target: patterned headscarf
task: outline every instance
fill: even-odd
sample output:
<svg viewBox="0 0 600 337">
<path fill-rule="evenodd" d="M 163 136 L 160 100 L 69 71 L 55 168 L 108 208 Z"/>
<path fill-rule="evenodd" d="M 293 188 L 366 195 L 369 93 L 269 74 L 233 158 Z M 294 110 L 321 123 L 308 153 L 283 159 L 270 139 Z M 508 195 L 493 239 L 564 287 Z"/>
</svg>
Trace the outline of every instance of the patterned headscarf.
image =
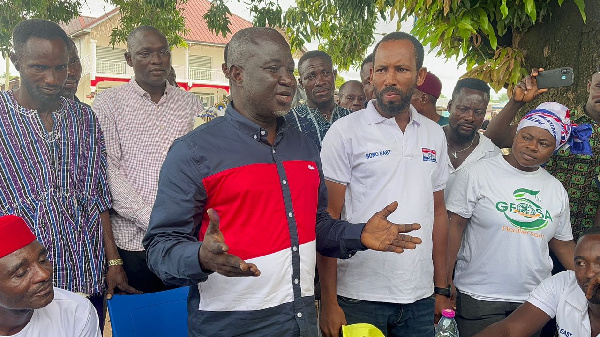
<svg viewBox="0 0 600 337">
<path fill-rule="evenodd" d="M 548 131 L 556 140 L 555 152 L 568 143 L 571 153 L 576 154 L 581 154 L 592 155 L 591 147 L 589 143 L 589 138 L 592 132 L 592 126 L 588 124 L 577 125 L 570 122 L 570 110 L 563 105 L 555 102 L 546 102 L 541 104 L 535 109 L 526 114 L 518 124 L 517 131 L 525 127 L 533 126 L 541 128 Z"/>
</svg>

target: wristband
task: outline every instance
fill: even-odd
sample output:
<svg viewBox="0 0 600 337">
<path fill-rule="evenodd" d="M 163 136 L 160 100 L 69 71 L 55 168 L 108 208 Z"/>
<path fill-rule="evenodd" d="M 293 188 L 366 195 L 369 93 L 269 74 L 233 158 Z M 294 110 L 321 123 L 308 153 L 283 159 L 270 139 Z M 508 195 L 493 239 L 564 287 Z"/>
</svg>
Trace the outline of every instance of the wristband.
<svg viewBox="0 0 600 337">
<path fill-rule="evenodd" d="M 119 258 L 120 259 L 112 259 L 108 260 L 108 266 L 116 266 L 123 265 L 123 260 Z"/>
</svg>

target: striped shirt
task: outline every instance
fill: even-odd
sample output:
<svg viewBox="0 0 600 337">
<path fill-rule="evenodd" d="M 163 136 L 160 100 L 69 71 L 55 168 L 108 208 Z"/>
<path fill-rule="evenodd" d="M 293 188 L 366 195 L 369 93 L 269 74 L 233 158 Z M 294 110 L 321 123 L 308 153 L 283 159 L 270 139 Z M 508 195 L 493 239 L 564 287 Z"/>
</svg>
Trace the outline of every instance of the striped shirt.
<svg viewBox="0 0 600 337">
<path fill-rule="evenodd" d="M 194 117 L 202 115 L 204 108 L 200 100 L 193 94 L 167 84 L 164 94 L 157 104 L 152 101 L 149 94 L 140 87 L 134 79 L 126 84 L 106 90 L 96 97 L 93 108 L 98 117 L 105 135 L 108 159 L 108 180 L 113 200 L 113 208 L 115 212 L 111 214 L 114 235 L 116 244 L 119 248 L 130 251 L 143 251 L 142 241 L 147 229 L 158 186 L 158 179 L 160 168 L 173 141 L 191 131 L 194 124 Z"/>
<path fill-rule="evenodd" d="M 314 141 L 318 148 L 321 149 L 321 143 L 326 133 L 329 129 L 332 123 L 339 119 L 353 112 L 336 104 L 329 121 L 326 120 L 318 109 L 310 108 L 306 103 L 292 108 L 288 114 L 285 117 L 286 122 L 305 134 Z"/>
<path fill-rule="evenodd" d="M 53 113 L 54 132 L 47 132 L 37 112 L 23 108 L 17 102 L 12 92 L 0 92 L 0 215 L 13 214 L 23 217 L 40 242 L 47 248 L 54 267 L 53 281 L 56 287 L 88 294 L 98 294 L 104 290 L 104 257 L 101 222 L 99 214 L 112 206 L 106 180 L 106 161 L 103 137 L 95 116 L 89 107 L 63 98 L 60 110 Z"/>
</svg>

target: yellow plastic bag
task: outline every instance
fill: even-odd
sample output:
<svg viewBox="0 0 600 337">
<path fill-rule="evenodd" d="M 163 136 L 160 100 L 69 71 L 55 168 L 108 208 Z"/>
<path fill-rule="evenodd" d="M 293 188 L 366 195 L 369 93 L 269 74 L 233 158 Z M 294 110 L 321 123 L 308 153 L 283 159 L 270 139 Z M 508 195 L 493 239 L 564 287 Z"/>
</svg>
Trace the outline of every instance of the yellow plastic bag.
<svg viewBox="0 0 600 337">
<path fill-rule="evenodd" d="M 372 325 L 367 323 L 358 323 L 353 325 L 342 326 L 343 337 L 385 337 L 383 333 L 379 329 Z"/>
</svg>

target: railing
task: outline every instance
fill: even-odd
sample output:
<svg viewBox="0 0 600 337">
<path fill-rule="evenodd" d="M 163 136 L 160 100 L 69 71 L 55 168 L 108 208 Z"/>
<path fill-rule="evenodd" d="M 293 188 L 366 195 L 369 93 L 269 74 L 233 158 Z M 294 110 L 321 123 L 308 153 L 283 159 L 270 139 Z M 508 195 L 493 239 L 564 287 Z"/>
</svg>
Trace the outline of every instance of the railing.
<svg viewBox="0 0 600 337">
<path fill-rule="evenodd" d="M 191 80 L 213 81 L 218 82 L 227 82 L 227 80 L 223 73 L 221 69 L 200 68 L 190 67 L 188 73 L 190 81 Z"/>
<path fill-rule="evenodd" d="M 121 61 L 117 62 L 113 61 L 108 61 L 96 60 L 96 73 L 105 74 L 125 75 L 126 73 L 127 65 L 125 61 Z"/>
</svg>

